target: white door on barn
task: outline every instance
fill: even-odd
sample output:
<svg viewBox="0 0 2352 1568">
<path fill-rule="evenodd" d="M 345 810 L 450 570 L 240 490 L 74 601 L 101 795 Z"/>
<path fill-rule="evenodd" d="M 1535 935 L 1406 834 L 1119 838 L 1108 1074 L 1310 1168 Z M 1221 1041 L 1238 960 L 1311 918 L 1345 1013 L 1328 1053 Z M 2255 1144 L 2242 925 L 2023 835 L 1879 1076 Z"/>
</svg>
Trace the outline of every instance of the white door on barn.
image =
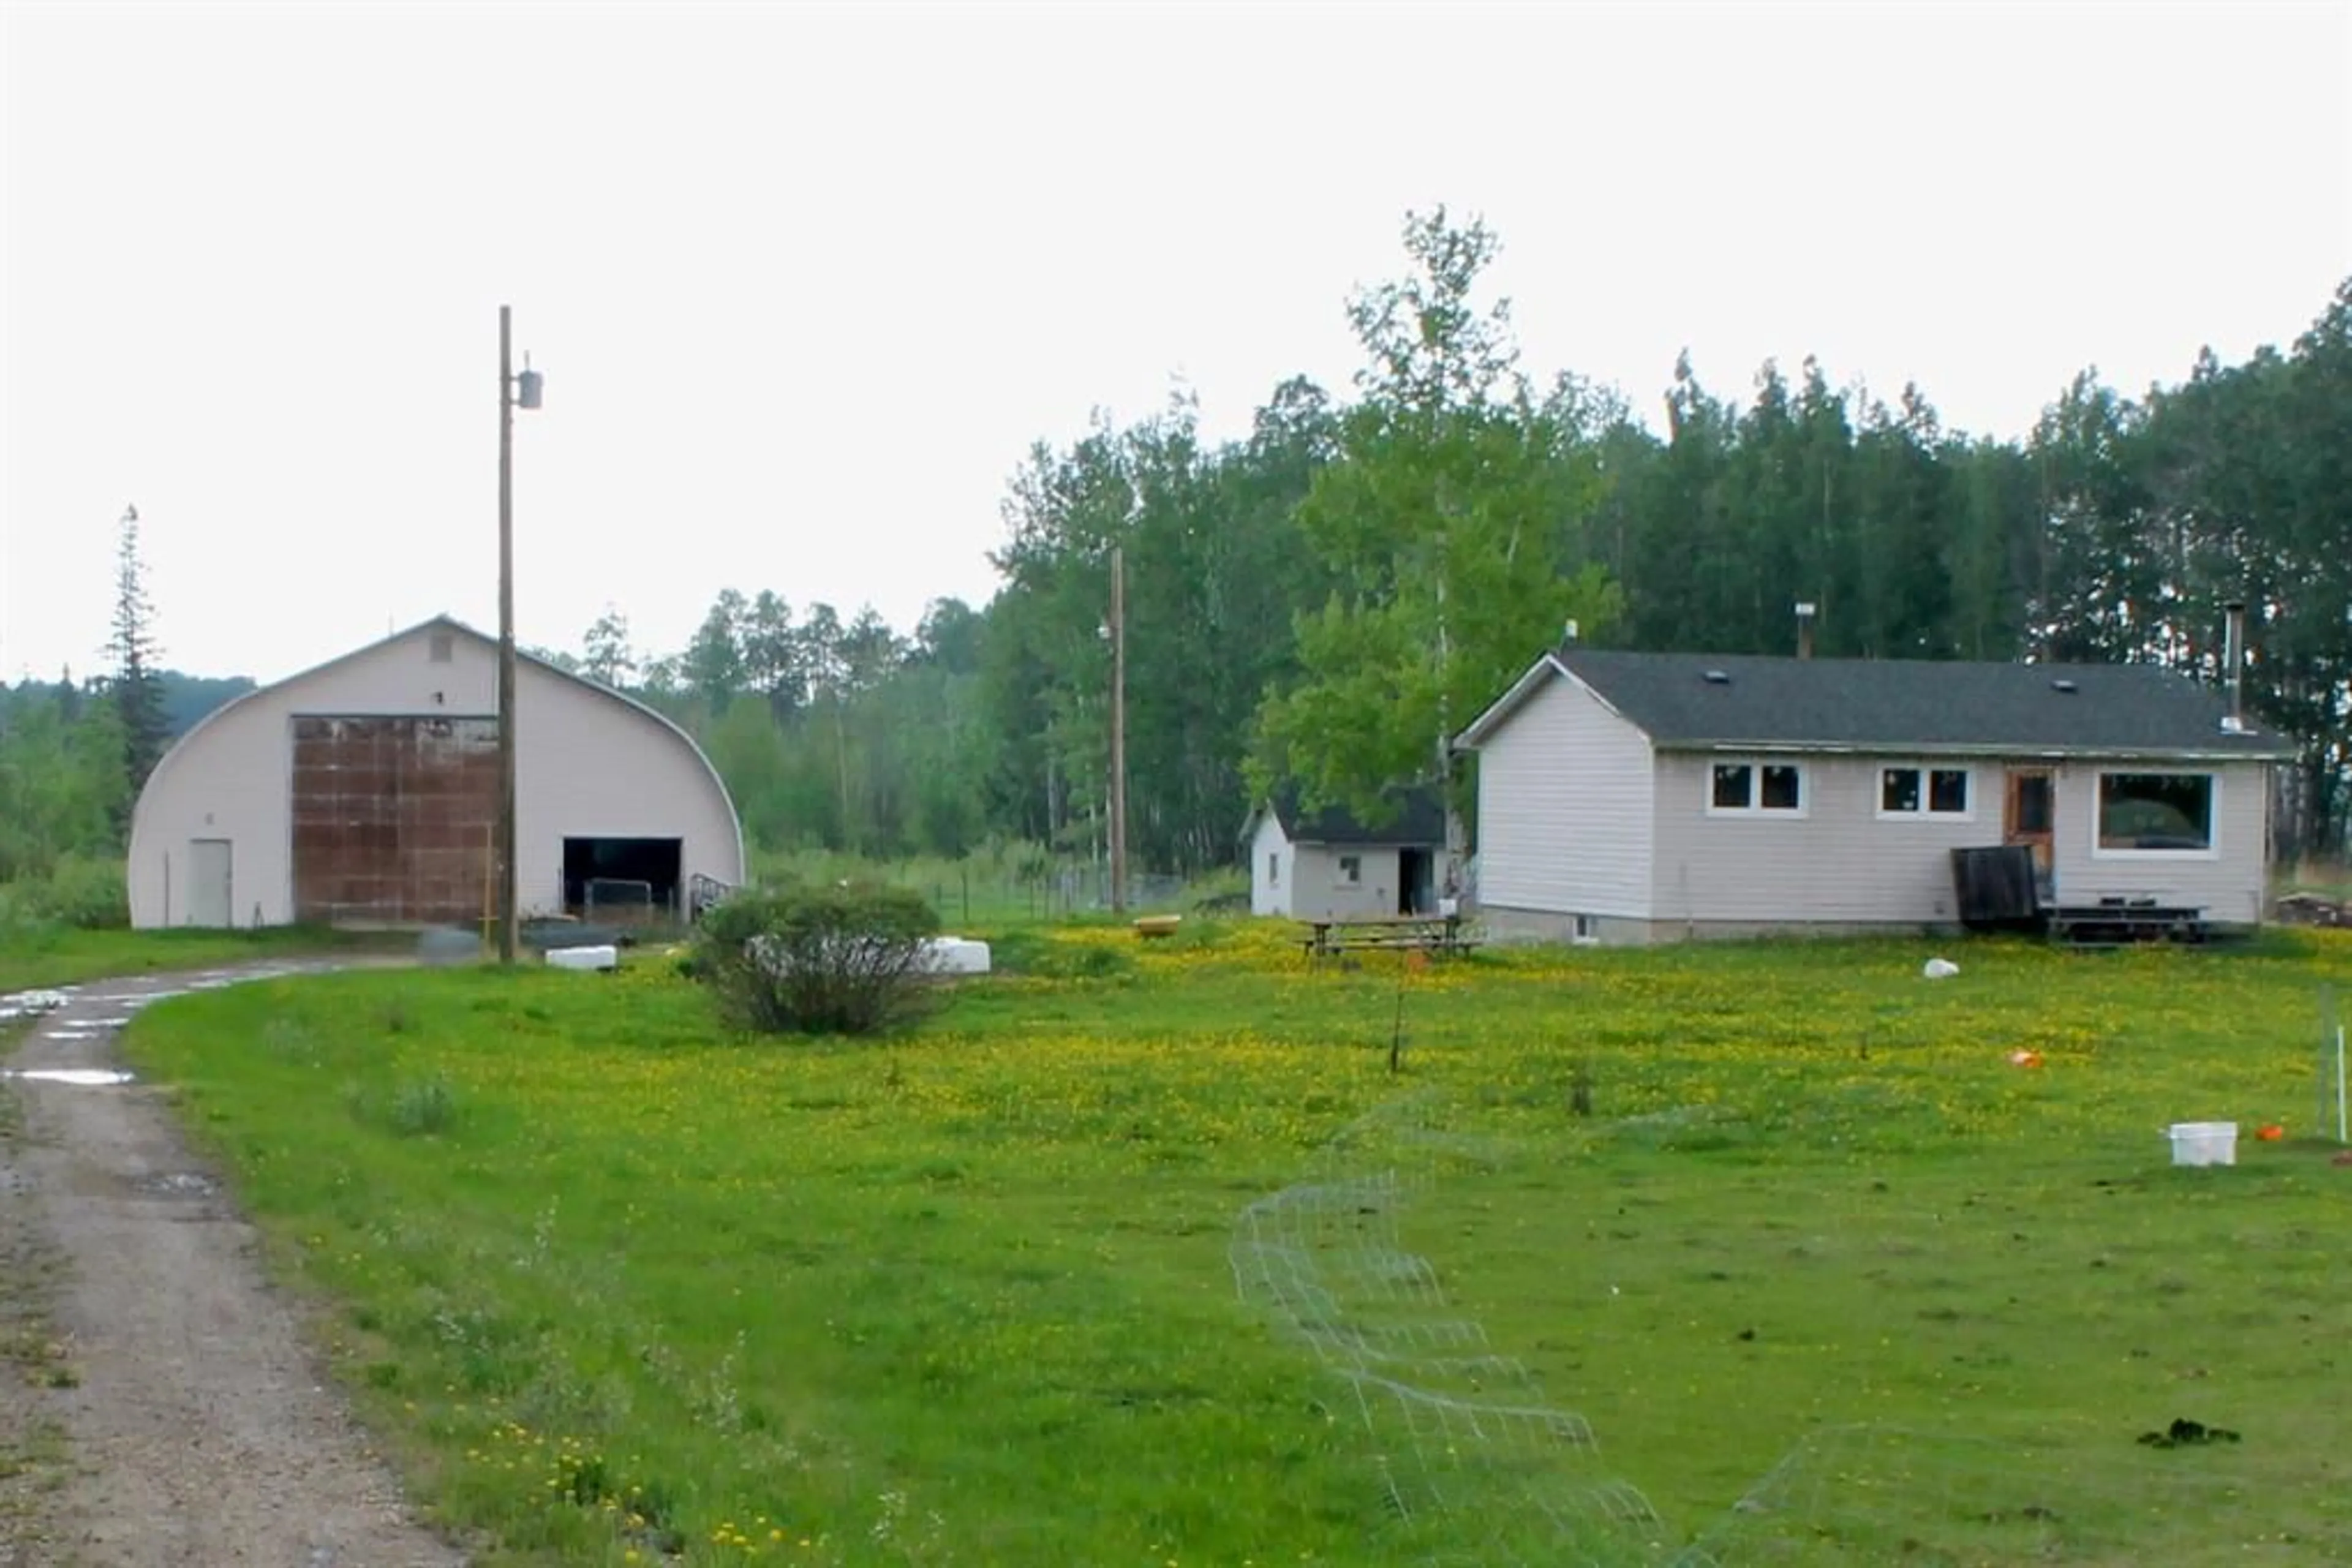
<svg viewBox="0 0 2352 1568">
<path fill-rule="evenodd" d="M 202 838 L 190 840 L 189 924 L 199 927 L 226 928 L 233 925 L 231 840 L 221 838 Z"/>
</svg>

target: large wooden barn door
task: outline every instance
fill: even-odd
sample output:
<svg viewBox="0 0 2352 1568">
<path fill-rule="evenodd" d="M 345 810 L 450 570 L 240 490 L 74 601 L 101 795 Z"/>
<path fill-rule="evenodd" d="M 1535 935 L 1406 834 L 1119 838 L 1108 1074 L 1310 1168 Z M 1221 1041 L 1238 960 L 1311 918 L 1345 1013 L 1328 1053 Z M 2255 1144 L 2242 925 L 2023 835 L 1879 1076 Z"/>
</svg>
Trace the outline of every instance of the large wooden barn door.
<svg viewBox="0 0 2352 1568">
<path fill-rule="evenodd" d="M 496 818 L 499 776 L 496 719 L 374 716 L 300 716 L 293 720 L 292 876 L 295 919 L 341 923 L 473 923 L 481 920 L 492 867 L 490 836 Z"/>
</svg>

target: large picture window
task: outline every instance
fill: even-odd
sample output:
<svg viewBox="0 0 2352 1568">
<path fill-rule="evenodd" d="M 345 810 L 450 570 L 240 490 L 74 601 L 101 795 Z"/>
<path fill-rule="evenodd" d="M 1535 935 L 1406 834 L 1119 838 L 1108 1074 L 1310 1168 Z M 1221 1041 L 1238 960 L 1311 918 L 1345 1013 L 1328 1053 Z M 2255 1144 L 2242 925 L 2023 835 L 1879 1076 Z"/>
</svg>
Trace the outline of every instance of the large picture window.
<svg viewBox="0 0 2352 1568">
<path fill-rule="evenodd" d="M 1973 810 L 1973 782 L 1969 769 L 1899 765 L 1882 768 L 1878 815 L 1883 817 L 1937 817 L 1961 820 L 1970 817 Z"/>
<path fill-rule="evenodd" d="M 1715 815 L 1760 814 L 1801 815 L 1805 805 L 1802 773 L 1798 764 L 1748 761 L 1715 763 L 1710 775 L 1709 812 Z"/>
<path fill-rule="evenodd" d="M 2098 848 L 2105 852 L 2209 853 L 2213 849 L 2217 781 L 2211 773 L 2103 773 L 2098 779 Z"/>
</svg>

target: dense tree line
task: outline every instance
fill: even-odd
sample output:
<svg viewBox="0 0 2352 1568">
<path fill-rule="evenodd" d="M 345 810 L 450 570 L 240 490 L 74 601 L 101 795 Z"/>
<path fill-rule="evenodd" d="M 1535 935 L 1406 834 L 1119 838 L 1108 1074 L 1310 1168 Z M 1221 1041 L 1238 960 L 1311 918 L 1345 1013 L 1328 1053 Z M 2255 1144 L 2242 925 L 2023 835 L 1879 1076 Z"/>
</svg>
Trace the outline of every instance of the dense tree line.
<svg viewBox="0 0 2352 1568">
<path fill-rule="evenodd" d="M 133 767 L 152 766 L 143 747 L 135 754 L 123 725 L 124 697 L 114 677 L 79 677 L 68 668 L 55 680 L 25 679 L 0 689 L 0 883 L 47 876 L 60 860 L 119 855 L 129 809 L 136 797 L 130 784 Z M 255 686 L 247 678 L 195 678 L 169 670 L 152 670 L 152 695 L 135 701 L 154 704 L 161 724 L 158 750 L 215 709 Z"/>
<path fill-rule="evenodd" d="M 1384 786 L 1444 770 L 1442 744 L 1572 619 L 1585 640 L 1612 647 L 1790 652 L 1797 600 L 1818 605 L 1817 649 L 1826 657 L 2145 660 L 2219 680 L 2225 601 L 2250 604 L 2249 707 L 2300 744 L 2280 819 L 2294 851 L 2344 851 L 2352 797 L 2352 280 L 2293 345 L 2230 366 L 2200 355 L 2181 383 L 2130 397 L 2087 370 L 2058 391 L 2032 429 L 2007 441 L 1950 430 L 1917 386 L 1886 398 L 1816 363 L 1762 366 L 1740 395 L 1704 386 L 1688 360 L 1675 365 L 1655 426 L 1608 388 L 1522 372 L 1506 306 L 1479 293 L 1496 237 L 1438 212 L 1407 220 L 1404 275 L 1349 301 L 1365 362 L 1348 396 L 1296 378 L 1275 387 L 1241 438 L 1209 442 L 1187 397 L 1124 427 L 1099 416 L 1076 441 L 1033 447 L 1008 482 L 991 602 L 936 601 L 911 632 L 770 589 L 721 593 L 686 648 L 659 658 L 635 647 L 617 606 L 556 659 L 658 705 L 705 742 L 761 847 L 959 856 L 991 841 L 1088 858 L 1103 851 L 1109 771 L 1109 572 L 1114 546 L 1125 561 L 1129 844 L 1138 867 L 1185 872 L 1232 862 L 1251 798 L 1276 778 L 1376 813 Z M 139 760 L 117 670 L 103 705 L 70 684 L 0 707 L 0 873 L 103 840 L 129 801 Z"/>
<path fill-rule="evenodd" d="M 2294 344 L 2228 367 L 2204 353 L 2182 383 L 2130 398 L 2086 369 L 2013 441 L 1952 431 L 1916 385 L 1886 399 L 1808 359 L 1791 374 L 1767 363 L 1740 397 L 1715 392 L 1678 363 L 1654 429 L 1613 393 L 1566 376 L 1538 385 L 1519 372 L 1505 309 L 1475 298 L 1494 237 L 1436 214 L 1408 222 L 1409 274 L 1351 302 L 1367 363 L 1349 402 L 1301 379 L 1277 386 L 1241 440 L 1204 443 L 1187 399 L 1122 429 L 1102 420 L 1067 447 L 1033 448 L 1008 487 L 996 596 L 982 609 L 941 601 L 910 639 L 815 605 L 796 623 L 774 594 L 721 595 L 691 647 L 638 672 L 645 691 L 706 735 L 761 842 L 956 855 L 986 837 L 1097 853 L 1106 826 L 1109 661 L 1104 625 L 1112 546 L 1127 563 L 1129 841 L 1140 864 L 1179 871 L 1230 862 L 1252 793 L 1278 776 L 1374 812 L 1383 784 L 1437 773 L 1440 734 L 1463 724 L 1572 618 L 1584 640 L 1620 647 L 1790 652 L 1796 601 L 1818 605 L 1816 648 L 1826 657 L 2151 661 L 2218 681 L 2226 601 L 2250 603 L 2249 707 L 2301 744 L 2280 817 L 2292 851 L 2343 851 L 2352 808 L 2352 281 Z M 612 616 L 588 639 L 589 668 L 625 673 Z"/>
</svg>

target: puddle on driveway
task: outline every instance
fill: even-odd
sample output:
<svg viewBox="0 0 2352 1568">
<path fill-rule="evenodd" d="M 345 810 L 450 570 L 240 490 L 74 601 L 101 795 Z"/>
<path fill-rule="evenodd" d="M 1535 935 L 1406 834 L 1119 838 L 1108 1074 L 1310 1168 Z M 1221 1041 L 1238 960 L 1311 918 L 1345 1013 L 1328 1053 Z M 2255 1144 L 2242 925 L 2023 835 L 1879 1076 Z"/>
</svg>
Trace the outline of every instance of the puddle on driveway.
<svg viewBox="0 0 2352 1568">
<path fill-rule="evenodd" d="M 165 1196 L 200 1196 L 211 1194 L 217 1191 L 217 1183 L 208 1176 L 194 1173 L 173 1173 L 142 1177 L 134 1184 L 140 1191 Z"/>
<path fill-rule="evenodd" d="M 117 1085 L 133 1081 L 134 1075 L 128 1071 L 97 1068 L 54 1068 L 0 1069 L 0 1077 L 29 1081 L 50 1082 L 77 1087 L 95 1087 Z"/>
<path fill-rule="evenodd" d="M 0 994 L 0 1023 L 27 1016 L 39 1016 L 66 1005 L 70 997 L 64 990 L 46 989 Z"/>
</svg>

